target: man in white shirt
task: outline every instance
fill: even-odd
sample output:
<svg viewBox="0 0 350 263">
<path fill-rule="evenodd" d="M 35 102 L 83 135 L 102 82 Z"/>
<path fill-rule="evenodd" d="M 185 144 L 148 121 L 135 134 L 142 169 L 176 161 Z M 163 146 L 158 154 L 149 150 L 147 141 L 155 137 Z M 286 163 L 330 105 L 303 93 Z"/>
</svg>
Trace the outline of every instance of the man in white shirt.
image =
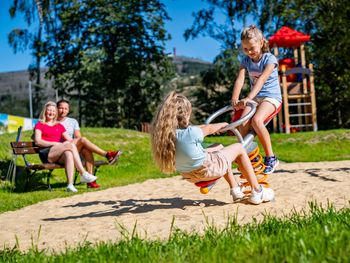
<svg viewBox="0 0 350 263">
<path fill-rule="evenodd" d="M 107 158 L 110 165 L 116 162 L 122 152 L 118 150 L 114 151 L 106 151 L 100 148 L 96 145 L 89 141 L 86 137 L 82 137 L 79 126 L 78 121 L 72 118 L 67 117 L 69 113 L 70 107 L 69 102 L 63 99 L 57 102 L 58 116 L 57 120 L 64 126 L 69 135 L 73 138 L 79 152 L 85 161 L 86 168 L 89 173 L 93 173 L 94 161 L 93 152 L 99 155 Z M 100 186 L 95 181 L 86 185 L 91 188 L 99 188 Z"/>
</svg>

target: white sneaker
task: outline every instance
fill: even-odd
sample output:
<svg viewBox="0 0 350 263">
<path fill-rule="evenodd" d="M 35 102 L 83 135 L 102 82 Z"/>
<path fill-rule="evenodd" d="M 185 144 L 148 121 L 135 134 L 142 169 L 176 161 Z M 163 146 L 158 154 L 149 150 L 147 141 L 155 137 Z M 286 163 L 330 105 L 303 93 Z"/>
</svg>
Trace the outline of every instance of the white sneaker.
<svg viewBox="0 0 350 263">
<path fill-rule="evenodd" d="M 262 203 L 263 202 L 268 202 L 274 200 L 275 195 L 273 190 L 270 188 L 265 188 L 261 186 L 261 191 L 260 192 L 256 192 L 253 188 L 250 198 L 248 200 L 250 203 L 255 204 L 257 205 Z"/>
<path fill-rule="evenodd" d="M 241 187 L 237 186 L 239 187 L 235 187 L 230 189 L 230 193 L 232 197 L 234 202 L 238 201 L 244 198 L 245 195 L 244 194 L 241 189 Z"/>
<path fill-rule="evenodd" d="M 68 184 L 67 189 L 66 187 L 67 192 L 78 192 L 78 191 L 74 186 L 73 184 Z"/>
<path fill-rule="evenodd" d="M 89 183 L 93 182 L 97 180 L 97 177 L 91 174 L 86 171 L 80 176 L 80 182 L 83 183 Z"/>
</svg>

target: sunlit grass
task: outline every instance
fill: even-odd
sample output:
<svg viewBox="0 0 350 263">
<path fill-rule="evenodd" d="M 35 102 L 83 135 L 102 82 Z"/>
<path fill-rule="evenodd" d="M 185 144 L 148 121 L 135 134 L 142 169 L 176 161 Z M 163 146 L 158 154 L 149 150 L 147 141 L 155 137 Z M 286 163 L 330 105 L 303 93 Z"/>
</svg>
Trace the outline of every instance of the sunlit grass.
<svg viewBox="0 0 350 263">
<path fill-rule="evenodd" d="M 0 251 L 0 261 L 5 262 L 180 262 L 290 262 L 348 262 L 350 250 L 349 240 L 350 232 L 349 224 L 350 220 L 350 209 L 346 208 L 337 211 L 330 205 L 324 208 L 314 203 L 310 203 L 310 211 L 296 213 L 284 218 L 278 218 L 266 215 L 262 222 L 253 221 L 252 223 L 239 226 L 234 218 L 229 219 L 226 228 L 218 228 L 213 225 L 208 225 L 203 235 L 196 233 L 186 233 L 175 229 L 169 239 L 164 241 L 158 240 L 153 241 L 141 239 L 135 233 L 124 233 L 124 239 L 116 243 L 101 243 L 94 246 L 88 243 L 82 243 L 77 249 L 69 249 L 59 254 L 49 254 L 44 250 L 40 250 L 34 245 L 30 252 L 22 253 L 16 248 Z"/>
<path fill-rule="evenodd" d="M 138 132 L 139 131 L 108 128 L 84 128 L 81 133 L 102 148 L 112 150 L 121 149 L 123 152 L 119 162 L 115 165 L 101 167 L 97 174 L 98 178 L 98 183 L 102 185 L 102 189 L 130 184 L 144 181 L 153 178 L 165 178 L 166 176 L 160 172 L 154 164 L 152 157 L 150 146 L 150 138 L 149 134 Z M 349 130 L 329 130 L 331 131 L 310 132 L 290 134 L 272 134 L 272 140 L 275 152 L 280 160 L 287 162 L 333 161 L 350 159 L 350 134 Z M 0 190 L 0 213 L 6 211 L 15 210 L 40 201 L 61 197 L 71 196 L 73 194 L 65 192 L 66 184 L 66 180 L 63 169 L 53 171 L 53 176 L 51 180 L 53 191 L 49 192 L 45 186 L 45 173 L 35 177 L 31 185 L 29 192 L 23 192 L 24 180 L 24 174 L 18 178 L 18 182 L 17 187 L 14 192 L 1 181 Z M 0 135 L 0 177 L 5 178 L 8 166 L 12 156 L 11 149 L 9 143 L 15 140 L 16 133 Z M 220 136 L 214 136 L 207 139 L 206 142 L 219 142 L 225 145 L 236 142 L 236 137 Z M 87 189 L 85 185 L 77 185 L 80 194 L 89 191 L 97 191 L 95 190 Z M 22 141 L 30 140 L 31 132 L 23 132 Z M 41 162 L 37 156 L 30 156 L 29 162 Z M 20 156 L 16 163 L 23 166 L 23 161 Z M 96 159 L 102 159 L 104 158 L 96 155 Z M 39 185 L 38 180 L 43 183 Z"/>
</svg>

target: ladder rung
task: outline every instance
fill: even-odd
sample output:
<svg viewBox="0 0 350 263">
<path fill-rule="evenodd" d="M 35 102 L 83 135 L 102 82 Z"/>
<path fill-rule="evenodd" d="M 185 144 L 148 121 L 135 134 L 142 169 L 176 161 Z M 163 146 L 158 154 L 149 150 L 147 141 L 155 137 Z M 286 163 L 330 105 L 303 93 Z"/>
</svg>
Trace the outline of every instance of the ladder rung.
<svg viewBox="0 0 350 263">
<path fill-rule="evenodd" d="M 303 103 L 290 103 L 287 105 L 292 106 L 298 106 L 301 105 L 299 106 L 307 105 L 311 105 L 311 102 L 307 102 Z"/>
<path fill-rule="evenodd" d="M 297 125 L 290 125 L 290 127 L 311 127 L 314 125 L 312 124 L 301 124 Z"/>
<path fill-rule="evenodd" d="M 312 116 L 312 113 L 303 113 L 301 114 L 291 114 L 288 116 L 292 117 L 307 116 Z"/>
<path fill-rule="evenodd" d="M 288 95 L 288 99 L 297 99 L 306 98 L 310 98 L 310 95 L 308 94 L 299 94 L 295 95 Z"/>
</svg>

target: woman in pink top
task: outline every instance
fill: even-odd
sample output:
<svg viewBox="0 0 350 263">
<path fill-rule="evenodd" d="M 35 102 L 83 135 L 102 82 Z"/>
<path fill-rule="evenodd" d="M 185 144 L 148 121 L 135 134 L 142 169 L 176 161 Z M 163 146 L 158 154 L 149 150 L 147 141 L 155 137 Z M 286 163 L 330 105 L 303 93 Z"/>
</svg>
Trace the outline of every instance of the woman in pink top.
<svg viewBox="0 0 350 263">
<path fill-rule="evenodd" d="M 79 171 L 81 183 L 87 183 L 95 181 L 97 177 L 89 173 L 85 170 L 80 158 L 79 153 L 74 143 L 72 143 L 73 139 L 70 138 L 63 125 L 56 121 L 57 117 L 57 110 L 56 103 L 49 101 L 45 105 L 40 115 L 40 120 L 35 126 L 34 131 L 35 139 L 34 137 L 35 144 L 42 148 L 39 153 L 40 158 L 45 164 L 46 162 L 53 163 L 64 163 L 68 183 L 67 190 L 69 192 L 77 192 L 77 190 L 73 184 L 73 179 L 75 168 Z"/>
</svg>

